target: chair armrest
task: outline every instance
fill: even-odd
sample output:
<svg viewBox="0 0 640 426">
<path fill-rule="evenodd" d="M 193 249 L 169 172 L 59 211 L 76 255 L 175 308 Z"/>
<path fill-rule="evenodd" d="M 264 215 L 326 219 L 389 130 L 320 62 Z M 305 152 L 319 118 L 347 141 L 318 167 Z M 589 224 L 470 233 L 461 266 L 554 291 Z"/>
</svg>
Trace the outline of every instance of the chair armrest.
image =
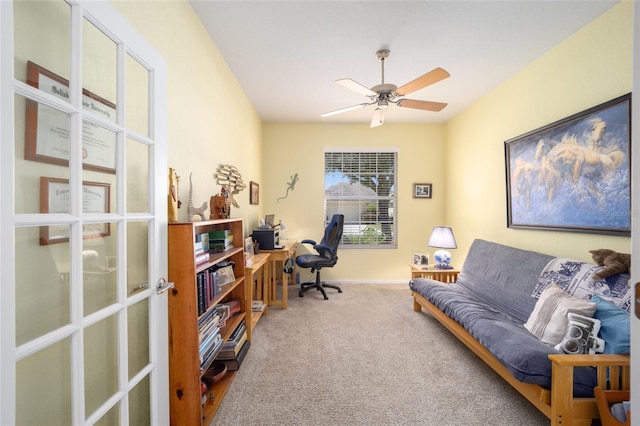
<svg viewBox="0 0 640 426">
<path fill-rule="evenodd" d="M 307 239 L 301 241 L 302 244 L 309 244 L 315 246 L 316 244 L 317 243 L 313 240 Z"/>
</svg>

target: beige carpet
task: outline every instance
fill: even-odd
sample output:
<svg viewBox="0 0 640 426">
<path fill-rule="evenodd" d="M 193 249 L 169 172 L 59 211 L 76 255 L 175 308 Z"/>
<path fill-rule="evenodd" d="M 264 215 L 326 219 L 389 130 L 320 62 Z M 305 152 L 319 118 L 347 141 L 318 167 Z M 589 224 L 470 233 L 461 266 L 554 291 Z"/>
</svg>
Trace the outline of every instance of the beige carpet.
<svg viewBox="0 0 640 426">
<path fill-rule="evenodd" d="M 343 293 L 328 289 L 329 300 L 324 301 L 320 293 L 311 291 L 299 299 L 296 287 L 289 287 L 289 310 L 274 307 L 260 321 L 254 331 L 251 347 L 212 424 L 217 425 L 540 425 L 548 425 L 549 421 L 428 314 L 414 312 L 408 285 L 352 285 L 342 285 Z"/>
</svg>

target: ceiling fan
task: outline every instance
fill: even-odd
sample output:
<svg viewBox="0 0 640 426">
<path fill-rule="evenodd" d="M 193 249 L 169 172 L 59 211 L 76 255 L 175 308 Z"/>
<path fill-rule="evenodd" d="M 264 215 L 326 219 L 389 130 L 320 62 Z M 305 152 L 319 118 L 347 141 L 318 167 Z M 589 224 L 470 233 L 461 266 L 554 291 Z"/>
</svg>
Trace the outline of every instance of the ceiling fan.
<svg viewBox="0 0 640 426">
<path fill-rule="evenodd" d="M 322 118 L 377 104 L 371 123 L 372 128 L 382 125 L 384 121 L 384 112 L 391 103 L 403 107 L 438 112 L 448 105 L 446 103 L 399 98 L 412 93 L 449 77 L 450 75 L 447 71 L 441 68 L 436 68 L 429 72 L 400 87 L 393 84 L 385 84 L 384 79 L 384 64 L 390 53 L 388 49 L 381 49 L 376 52 L 376 56 L 381 63 L 382 79 L 382 83 L 373 87 L 370 89 L 359 83 L 353 80 L 348 78 L 336 80 L 336 83 L 351 90 L 369 97 L 370 102 L 359 104 L 320 114 Z"/>
</svg>

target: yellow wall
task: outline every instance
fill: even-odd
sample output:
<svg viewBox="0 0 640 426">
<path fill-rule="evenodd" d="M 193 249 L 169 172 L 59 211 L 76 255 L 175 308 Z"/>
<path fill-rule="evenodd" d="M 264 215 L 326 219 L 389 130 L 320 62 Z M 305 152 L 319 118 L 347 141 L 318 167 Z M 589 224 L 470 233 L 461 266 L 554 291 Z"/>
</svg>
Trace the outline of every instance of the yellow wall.
<svg viewBox="0 0 640 426">
<path fill-rule="evenodd" d="M 323 272 L 323 277 L 330 280 L 355 281 L 386 281 L 402 279 L 407 280 L 412 252 L 430 252 L 426 245 L 432 226 L 443 224 L 445 195 L 444 188 L 444 125 L 412 124 L 388 124 L 371 130 L 368 123 L 356 124 L 272 124 L 264 124 L 264 144 L 263 159 L 264 181 L 261 186 L 264 211 L 275 214 L 277 219 L 282 219 L 289 229 L 282 234 L 287 238 L 300 240 L 308 238 L 320 241 L 324 230 L 323 192 L 324 188 L 324 147 L 389 147 L 398 149 L 398 248 L 381 250 L 341 249 L 339 253 L 340 260 L 336 266 Z M 433 183 L 433 199 L 412 199 L 413 183 Z M 284 200 L 276 200 L 285 195 L 290 176 L 298 172 L 299 179 L 294 188 Z M 308 278 L 308 273 L 301 272 L 301 279 Z"/>
<path fill-rule="evenodd" d="M 180 193 L 184 205 L 179 218 L 185 221 L 189 172 L 193 171 L 195 206 L 201 204 L 219 190 L 212 178 L 216 165 L 229 163 L 238 167 L 246 183 L 253 180 L 260 184 L 260 206 L 250 206 L 248 189 L 239 194 L 240 209 L 232 209 L 232 216 L 245 218 L 245 233 L 249 233 L 264 213 L 273 213 L 290 227 L 282 236 L 293 239 L 320 238 L 322 234 L 323 147 L 340 146 L 399 147 L 398 206 L 399 227 L 398 250 L 341 250 L 339 265 L 323 274 L 329 279 L 379 281 L 406 280 L 412 252 L 433 252 L 425 246 L 432 225 L 453 225 L 459 248 L 452 251 L 455 266 L 461 265 L 469 245 L 474 238 L 483 238 L 523 248 L 589 260 L 588 249 L 603 247 L 629 252 L 629 238 L 584 234 L 506 229 L 506 185 L 504 161 L 504 141 L 631 91 L 631 59 L 632 27 L 630 2 L 621 3 L 536 61 L 445 125 L 406 125 L 389 123 L 372 130 L 367 124 L 285 123 L 261 123 L 236 80 L 191 8 L 185 1 L 144 2 L 113 2 L 114 7 L 166 58 L 168 66 L 169 167 L 174 167 L 182 178 Z M 412 183 L 433 183 L 433 200 L 412 199 Z M 276 201 L 286 193 L 287 184 L 294 173 L 299 173 L 299 182 L 286 199 Z"/>
<path fill-rule="evenodd" d="M 584 260 L 591 260 L 588 249 L 607 248 L 630 253 L 630 238 L 577 233 L 506 229 L 506 182 L 504 152 L 504 141 L 630 92 L 632 85 L 632 2 L 622 2 L 527 67 L 447 124 L 446 179 L 447 204 L 445 216 L 455 231 L 460 252 L 465 253 L 474 238 L 482 238 L 510 245 L 560 256 L 568 256 Z"/>
<path fill-rule="evenodd" d="M 261 181 L 261 141 L 262 123 L 230 70 L 191 7 L 185 0 L 175 1 L 113 1 L 112 5 L 129 21 L 166 60 L 168 72 L 168 163 L 181 178 L 179 188 L 182 207 L 179 211 L 179 220 L 186 221 L 189 184 L 189 174 L 193 172 L 193 204 L 197 208 L 221 190 L 212 176 L 220 163 L 237 166 L 248 188 L 235 197 L 241 207 L 232 209 L 231 217 L 241 217 L 248 222 L 255 222 L 261 213 L 259 206 L 249 206 L 249 180 Z"/>
<path fill-rule="evenodd" d="M 480 238 L 555 255 L 590 260 L 588 250 L 603 247 L 625 252 L 630 252 L 630 238 L 589 234 L 506 229 L 506 189 L 504 141 L 576 113 L 631 91 L 631 57 L 632 35 L 631 2 L 623 2 L 540 58 L 445 125 L 445 133 L 439 125 L 403 125 L 386 123 L 381 128 L 370 129 L 367 124 L 264 124 L 264 168 L 263 197 L 265 211 L 273 212 L 290 227 L 283 235 L 289 238 L 321 238 L 323 222 L 323 146 L 396 146 L 400 147 L 398 184 L 399 198 L 399 233 L 397 250 L 341 250 L 339 265 L 323 274 L 328 279 L 351 280 L 401 280 L 408 276 L 408 264 L 413 251 L 434 252 L 425 245 L 432 226 L 441 224 L 453 226 L 459 249 L 452 251 L 454 266 L 460 267 L 473 239 Z M 433 200 L 416 200 L 411 197 L 412 184 L 418 182 L 434 183 Z M 287 199 L 276 202 L 276 198 L 284 195 L 289 176 L 297 172 L 301 179 Z"/>
</svg>

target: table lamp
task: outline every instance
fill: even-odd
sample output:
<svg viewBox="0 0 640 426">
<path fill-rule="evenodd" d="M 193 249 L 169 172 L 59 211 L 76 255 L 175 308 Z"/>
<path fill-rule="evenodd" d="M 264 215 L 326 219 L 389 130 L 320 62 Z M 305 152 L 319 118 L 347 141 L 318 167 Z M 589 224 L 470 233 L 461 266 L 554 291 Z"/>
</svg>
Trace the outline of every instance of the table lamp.
<svg viewBox="0 0 640 426">
<path fill-rule="evenodd" d="M 450 265 L 451 259 L 451 253 L 445 249 L 456 249 L 457 247 L 454 235 L 450 227 L 440 226 L 434 226 L 427 245 L 430 247 L 439 248 L 434 254 L 435 268 L 440 270 L 453 269 Z"/>
</svg>

